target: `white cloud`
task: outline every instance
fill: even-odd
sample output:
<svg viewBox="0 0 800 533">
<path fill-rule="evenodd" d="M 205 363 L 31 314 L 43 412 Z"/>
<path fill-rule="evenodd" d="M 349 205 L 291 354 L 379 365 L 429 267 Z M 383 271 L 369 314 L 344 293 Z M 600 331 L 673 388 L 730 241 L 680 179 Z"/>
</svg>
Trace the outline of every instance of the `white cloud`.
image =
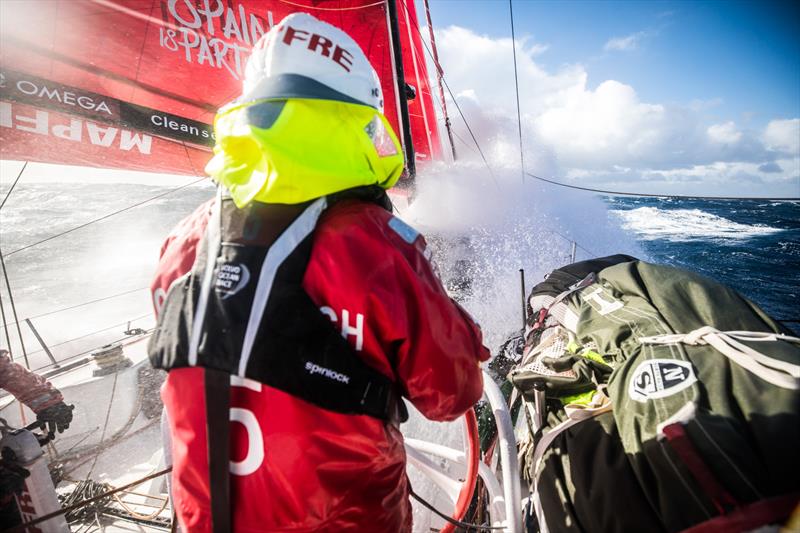
<svg viewBox="0 0 800 533">
<path fill-rule="evenodd" d="M 579 179 L 596 184 L 616 184 L 620 188 L 633 189 L 644 180 L 661 183 L 663 193 L 698 193 L 697 183 L 706 180 L 716 188 L 725 181 L 762 196 L 766 191 L 753 189 L 752 184 L 774 186 L 775 194 L 800 195 L 800 119 L 774 120 L 762 131 L 742 128 L 732 121 L 710 120 L 706 111 L 719 103 L 717 99 L 680 104 L 644 102 L 632 86 L 615 80 L 606 80 L 590 87 L 588 70 L 582 65 L 563 65 L 556 69 L 547 69 L 537 63 L 536 44 L 518 42 L 517 55 L 526 167 L 539 175 Z M 511 39 L 492 39 L 455 26 L 437 31 L 440 57 L 449 85 L 463 96 L 456 97 L 494 166 L 518 166 L 518 139 Z M 450 115 L 457 133 L 469 142 L 469 136 L 453 108 Z M 461 145 L 460 152 L 465 155 L 470 151 Z"/>
<path fill-rule="evenodd" d="M 641 41 L 648 33 L 641 31 L 624 37 L 614 37 L 607 41 L 604 47 L 604 51 L 628 51 L 636 49 Z"/>
<path fill-rule="evenodd" d="M 767 147 L 773 150 L 785 152 L 796 156 L 800 156 L 800 119 L 797 118 L 789 120 L 773 120 L 767 125 L 762 138 Z"/>
<path fill-rule="evenodd" d="M 742 132 L 738 131 L 734 122 L 730 121 L 722 124 L 717 124 L 710 126 L 707 130 L 708 137 L 715 143 L 724 144 L 733 144 L 738 142 L 742 137 Z"/>
</svg>

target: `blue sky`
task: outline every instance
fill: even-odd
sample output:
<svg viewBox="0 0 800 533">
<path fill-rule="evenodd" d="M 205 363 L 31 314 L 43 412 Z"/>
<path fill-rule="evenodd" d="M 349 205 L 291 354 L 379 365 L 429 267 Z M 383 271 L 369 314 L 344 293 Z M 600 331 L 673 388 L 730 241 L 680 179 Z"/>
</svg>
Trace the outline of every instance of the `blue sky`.
<svg viewBox="0 0 800 533">
<path fill-rule="evenodd" d="M 778 115 L 800 117 L 800 2 L 599 2 L 514 0 L 516 34 L 549 47 L 539 58 L 540 65 L 553 69 L 565 64 L 579 63 L 586 66 L 591 86 L 611 78 L 632 85 L 645 101 L 690 103 L 694 100 L 720 100 L 716 112 L 735 120 L 752 113 L 751 120 L 763 124 Z M 431 14 L 435 26 L 458 25 L 492 37 L 510 37 L 509 4 L 503 0 L 431 0 Z M 605 51 L 604 46 L 613 37 L 637 36 L 636 48 L 625 51 Z"/>
<path fill-rule="evenodd" d="M 746 195 L 766 187 L 778 195 L 800 196 L 800 2 L 561 2 L 513 0 L 521 85 L 523 120 L 539 147 L 547 145 L 554 155 L 549 162 L 539 160 L 539 170 L 574 178 L 590 174 L 595 181 L 618 182 L 642 179 L 693 182 L 668 192 L 698 192 L 697 182 L 715 181 L 713 190 L 726 182 Z M 508 2 L 504 0 L 431 0 L 431 12 L 445 72 L 454 91 L 474 100 L 474 112 L 508 114 L 511 110 L 501 102 L 514 101 L 504 86 L 513 85 Z M 563 120 L 587 120 L 583 131 L 594 131 L 599 144 L 582 152 Z M 607 126 L 617 120 L 632 132 L 625 138 Z M 648 157 L 659 151 L 677 154 L 669 159 Z M 648 149 L 637 148 L 632 156 L 632 144 L 650 143 Z M 597 153 L 607 147 L 608 156 L 603 162 Z M 481 58 L 484 63 L 464 61 L 463 57 Z M 493 87 L 479 78 L 494 79 Z M 618 109 L 609 114 L 602 106 Z"/>
</svg>

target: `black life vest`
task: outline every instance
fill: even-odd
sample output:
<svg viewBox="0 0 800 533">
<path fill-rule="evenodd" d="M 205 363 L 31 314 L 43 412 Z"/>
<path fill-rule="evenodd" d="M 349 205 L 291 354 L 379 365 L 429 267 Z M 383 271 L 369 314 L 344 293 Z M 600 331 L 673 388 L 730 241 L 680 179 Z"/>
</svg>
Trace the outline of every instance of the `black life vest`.
<svg viewBox="0 0 800 533">
<path fill-rule="evenodd" d="M 167 370 L 195 366 L 255 380 L 293 395 L 325 409 L 344 414 L 369 415 L 385 421 L 404 421 L 408 416 L 393 380 L 366 364 L 317 306 L 301 286 L 310 256 L 314 229 L 321 213 L 336 201 L 353 198 L 377 203 L 391 210 L 385 191 L 377 187 L 363 187 L 316 200 L 308 205 L 277 238 L 263 227 L 264 211 L 281 207 L 255 203 L 238 210 L 230 198 L 223 198 L 220 191 L 208 225 L 207 238 L 199 247 L 193 269 L 170 286 L 148 349 L 153 367 Z"/>
</svg>

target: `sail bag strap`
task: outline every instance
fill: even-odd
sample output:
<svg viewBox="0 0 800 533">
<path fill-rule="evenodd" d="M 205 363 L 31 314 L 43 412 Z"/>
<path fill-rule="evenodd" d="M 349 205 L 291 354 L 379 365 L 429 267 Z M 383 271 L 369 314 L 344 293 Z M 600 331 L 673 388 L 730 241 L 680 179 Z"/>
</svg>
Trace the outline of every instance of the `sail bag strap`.
<svg viewBox="0 0 800 533">
<path fill-rule="evenodd" d="M 748 342 L 774 342 L 781 341 L 800 344 L 800 338 L 787 335 L 767 332 L 732 331 L 725 332 L 720 331 L 710 326 L 705 326 L 685 334 L 671 334 L 638 338 L 642 344 L 657 345 L 665 345 L 679 343 L 690 345 L 709 345 L 713 347 L 732 361 L 768 382 L 776 386 L 791 390 L 800 390 L 800 366 L 769 357 L 736 340 L 737 339 Z"/>
</svg>

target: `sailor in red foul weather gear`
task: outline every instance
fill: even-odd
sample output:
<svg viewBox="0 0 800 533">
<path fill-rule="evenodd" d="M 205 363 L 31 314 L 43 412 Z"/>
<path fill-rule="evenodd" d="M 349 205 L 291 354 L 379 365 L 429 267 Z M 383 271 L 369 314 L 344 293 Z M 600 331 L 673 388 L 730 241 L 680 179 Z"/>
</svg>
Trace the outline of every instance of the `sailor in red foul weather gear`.
<svg viewBox="0 0 800 533">
<path fill-rule="evenodd" d="M 395 183 L 403 166 L 399 143 L 381 113 L 380 85 L 357 44 L 340 30 L 304 14 L 289 16 L 265 36 L 248 64 L 248 73 L 266 78 L 245 85 L 260 88 L 254 104 L 233 110 L 242 114 L 227 133 L 223 118 L 217 118 L 217 160 L 208 167 L 220 187 L 216 199 L 200 207 L 174 230 L 164 244 L 152 290 L 159 323 L 149 349 L 153 365 L 169 370 L 162 392 L 171 435 L 173 504 L 182 527 L 189 531 L 209 531 L 220 528 L 215 446 L 229 447 L 225 483 L 229 483 L 229 525 L 233 531 L 359 531 L 392 532 L 412 529 L 405 453 L 399 425 L 404 413 L 401 396 L 432 420 L 454 420 L 481 398 L 482 386 L 480 362 L 489 358 L 480 330 L 467 313 L 448 297 L 431 265 L 424 237 L 392 213 L 384 190 Z M 332 112 L 367 120 L 352 132 L 354 154 L 330 153 L 331 172 L 320 172 L 322 160 L 287 162 L 280 146 L 259 141 L 269 128 L 289 128 L 291 118 Z M 304 39 L 325 39 L 350 69 L 331 61 L 318 72 L 288 72 L 256 64 L 280 60 L 283 47 L 296 45 L 298 39 L 285 39 L 287 30 Z M 217 404 L 225 406 L 230 397 L 224 426 L 208 422 Z M 339 81 L 325 75 L 327 67 L 355 75 L 360 79 Z M 231 389 L 210 387 L 211 377 L 221 373 Z M 285 68 L 316 68 L 306 60 L 283 63 Z M 255 146 L 268 155 L 262 163 L 253 163 Z M 240 169 L 256 167 L 249 179 L 262 181 L 254 187 Z M 218 432 L 231 432 L 220 446 Z"/>
</svg>

